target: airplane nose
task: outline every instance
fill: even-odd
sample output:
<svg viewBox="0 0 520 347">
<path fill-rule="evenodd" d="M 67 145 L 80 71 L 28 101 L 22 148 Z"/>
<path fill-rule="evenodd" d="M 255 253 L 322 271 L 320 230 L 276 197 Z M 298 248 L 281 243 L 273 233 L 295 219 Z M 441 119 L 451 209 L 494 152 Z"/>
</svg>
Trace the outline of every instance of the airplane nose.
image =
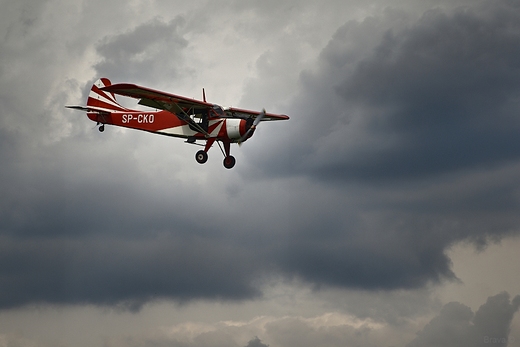
<svg viewBox="0 0 520 347">
<path fill-rule="evenodd" d="M 250 130 L 252 126 L 254 121 L 252 118 L 248 118 L 247 120 L 242 120 L 241 125 L 243 124 L 243 133 L 242 130 L 242 126 L 241 129 L 241 135 L 242 137 Z M 248 138 L 252 136 L 254 131 L 254 129 L 252 129 L 247 137 Z"/>
</svg>

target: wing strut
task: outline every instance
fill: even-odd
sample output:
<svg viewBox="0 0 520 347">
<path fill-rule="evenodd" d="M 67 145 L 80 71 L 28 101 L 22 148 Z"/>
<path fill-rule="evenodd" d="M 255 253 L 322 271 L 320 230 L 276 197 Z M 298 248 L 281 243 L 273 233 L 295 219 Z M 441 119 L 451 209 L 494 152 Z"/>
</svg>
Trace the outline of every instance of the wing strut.
<svg viewBox="0 0 520 347">
<path fill-rule="evenodd" d="M 198 131 L 204 134 L 205 136 L 210 137 L 210 134 L 205 130 L 197 123 L 192 119 L 191 120 L 190 116 L 184 111 L 185 110 L 175 103 L 171 103 L 173 104 L 164 104 L 165 108 L 169 111 L 173 113 L 179 118 L 187 123 L 193 127 Z M 173 109 L 177 109 L 175 110 L 179 112 L 174 112 Z"/>
</svg>

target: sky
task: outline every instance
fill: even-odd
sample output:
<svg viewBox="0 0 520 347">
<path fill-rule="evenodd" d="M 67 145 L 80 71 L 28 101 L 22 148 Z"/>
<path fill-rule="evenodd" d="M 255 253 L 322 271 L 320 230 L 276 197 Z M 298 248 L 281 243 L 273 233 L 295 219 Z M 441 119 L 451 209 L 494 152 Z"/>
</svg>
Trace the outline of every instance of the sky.
<svg viewBox="0 0 520 347">
<path fill-rule="evenodd" d="M 520 129 L 520 2 L 513 0 L 307 0 L 149 1 L 0 0 L 0 335 L 0 347 L 95 346 L 106 347 L 161 346 L 194 347 L 520 346 Z M 290 115 L 290 121 L 261 123 L 251 140 L 230 150 L 238 162 L 231 171 L 222 167 L 222 155 L 213 147 L 206 165 L 195 162 L 196 148 L 177 139 L 108 126 L 102 134 L 83 113 L 63 106 L 85 104 L 92 83 L 103 76 L 115 83 L 131 83 L 199 99 L 204 87 L 208 102 Z M 127 106 L 136 101 L 117 99 Z"/>
</svg>

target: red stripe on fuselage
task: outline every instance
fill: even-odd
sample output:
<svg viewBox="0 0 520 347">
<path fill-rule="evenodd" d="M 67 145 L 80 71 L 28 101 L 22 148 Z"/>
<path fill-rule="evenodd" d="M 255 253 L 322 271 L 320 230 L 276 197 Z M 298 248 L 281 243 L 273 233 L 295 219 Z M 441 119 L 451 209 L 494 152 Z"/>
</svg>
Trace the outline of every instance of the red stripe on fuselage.
<svg viewBox="0 0 520 347">
<path fill-rule="evenodd" d="M 173 114 L 167 111 L 149 112 L 142 111 L 137 112 L 133 111 L 131 112 L 113 112 L 108 115 L 100 115 L 92 113 L 87 114 L 89 118 L 94 121 L 118 126 L 143 130 L 150 131 L 160 131 L 166 129 L 182 126 L 188 124 L 179 119 Z"/>
</svg>

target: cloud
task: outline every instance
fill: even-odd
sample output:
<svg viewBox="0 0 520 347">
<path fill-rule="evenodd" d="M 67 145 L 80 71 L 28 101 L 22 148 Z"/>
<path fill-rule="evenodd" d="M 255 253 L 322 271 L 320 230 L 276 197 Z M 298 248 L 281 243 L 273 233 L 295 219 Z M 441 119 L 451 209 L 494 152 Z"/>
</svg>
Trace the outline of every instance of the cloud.
<svg viewBox="0 0 520 347">
<path fill-rule="evenodd" d="M 51 34 L 45 43 L 61 48 L 54 62 L 51 48 L 38 41 L 38 29 L 53 34 L 49 24 L 15 30 L 19 38 L 27 28 L 27 36 L 19 46 L 14 36 L 8 40 L 9 54 L 0 57 L 15 67 L 17 58 L 33 67 L 41 51 L 49 65 L 35 72 L 37 81 L 55 81 L 45 89 L 32 82 L 22 69 L 14 69 L 1 83 L 0 158 L 4 164 L 1 173 L 0 200 L 0 280 L 0 309 L 42 303 L 68 305 L 102 305 L 140 309 L 147 301 L 240 300 L 259 298 L 270 281 L 299 281 L 314 288 L 355 288 L 368 291 L 422 288 L 428 284 L 457 279 L 445 249 L 463 239 L 482 243 L 518 232 L 518 166 L 515 112 L 517 36 L 519 32 L 518 9 L 508 2 L 489 2 L 464 9 L 429 11 L 419 18 L 402 10 L 390 9 L 360 21 L 350 19 L 336 31 L 315 61 L 314 68 L 302 71 L 289 101 L 282 97 L 274 103 L 293 118 L 278 127 L 266 124 L 244 150 L 235 150 L 243 159 L 234 171 L 222 171 L 219 159 L 201 167 L 191 159 L 195 150 L 171 139 L 113 128 L 100 135 L 86 119 L 65 112 L 62 105 L 80 97 L 82 82 L 67 76 L 77 63 L 86 70 L 81 75 L 102 74 L 121 81 L 147 83 L 172 77 L 184 81 L 192 66 L 187 58 L 196 36 L 190 28 L 192 14 L 177 14 L 168 20 L 155 17 L 105 33 L 100 27 L 88 35 L 89 48 L 69 51 Z M 244 100 L 258 101 L 261 95 L 278 95 L 268 88 L 282 90 L 292 83 L 275 81 L 287 65 L 293 64 L 287 52 L 300 59 L 307 50 L 290 40 L 297 31 L 290 27 L 283 36 L 286 49 L 259 50 L 255 71 L 269 74 L 269 78 L 244 80 L 248 87 Z M 78 48 L 78 35 L 63 42 Z M 305 45 L 317 38 L 309 33 Z"/>
<path fill-rule="evenodd" d="M 251 340 L 250 340 L 246 346 L 247 347 L 269 347 L 269 345 L 267 345 L 261 342 L 261 340 L 257 337 L 256 337 Z"/>
<path fill-rule="evenodd" d="M 404 320 L 396 324 L 388 322 L 378 322 L 372 319 L 361 319 L 334 310 L 323 314 L 306 317 L 295 315 L 286 315 L 282 317 L 266 316 L 258 316 L 250 320 L 242 321 L 221 321 L 210 324 L 194 321 L 160 328 L 132 337 L 122 337 L 110 341 L 107 346 L 194 346 L 210 346 L 212 339 L 215 346 L 235 346 L 258 347 L 276 346 L 283 347 L 308 347 L 320 345 L 333 346 L 399 346 L 418 347 L 441 346 L 483 346 L 492 344 L 513 345 L 514 337 L 510 336 L 512 320 L 520 305 L 520 295 L 511 300 L 508 293 L 504 292 L 490 297 L 475 313 L 467 306 L 459 302 L 451 302 L 444 305 L 437 314 L 424 326 L 421 320 Z M 245 343 L 247 336 L 257 335 Z"/>
<path fill-rule="evenodd" d="M 297 136 L 313 139 L 302 146 L 298 140 L 289 141 L 300 145 L 290 148 L 283 160 L 291 164 L 286 169 L 295 167 L 305 173 L 314 172 L 313 177 L 322 180 L 416 180 L 424 177 L 463 170 L 501 165 L 519 159 L 517 135 L 520 125 L 517 117 L 520 73 L 517 57 L 520 49 L 519 9 L 513 3 L 502 1 L 461 8 L 448 12 L 439 9 L 426 11 L 417 21 L 402 12 L 389 10 L 382 16 L 369 17 L 362 22 L 350 21 L 338 30 L 321 55 L 317 69 L 304 73 L 301 78 L 302 94 L 296 99 L 295 122 L 305 119 L 305 123 L 298 126 Z"/>
<path fill-rule="evenodd" d="M 400 34 L 387 33 L 372 57 L 360 63 L 353 74 L 338 87 L 338 92 L 348 104 L 361 105 L 367 118 L 365 125 L 368 135 L 390 135 L 397 140 L 378 150 L 374 148 L 373 156 L 368 153 L 363 157 L 352 158 L 353 169 L 361 168 L 360 174 L 370 177 L 372 172 L 384 173 L 384 177 L 400 176 L 413 178 L 476 166 L 495 165 L 518 158 L 516 135 L 519 125 L 516 115 L 519 90 L 518 75 L 520 71 L 516 57 L 520 51 L 519 39 L 520 31 L 517 24 L 519 12 L 493 8 L 481 19 L 482 13 L 474 14 L 472 10 L 459 11 L 449 16 L 439 11 L 427 12 L 414 27 Z"/>
<path fill-rule="evenodd" d="M 252 172 L 279 177 L 299 177 L 307 185 L 331 191 L 321 204 L 328 206 L 330 214 L 318 207 L 301 209 L 303 215 L 312 213 L 316 217 L 306 225 L 290 231 L 292 243 L 278 264 L 289 274 L 296 274 L 313 283 L 369 288 L 419 287 L 429 282 L 455 278 L 444 250 L 455 242 L 468 239 L 480 245 L 497 238 L 518 232 L 518 179 L 518 93 L 519 9 L 513 2 L 482 2 L 452 10 L 440 9 L 428 10 L 418 18 L 402 10 L 390 9 L 360 21 L 350 21 L 338 29 L 320 55 L 315 68 L 303 71 L 300 77 L 300 90 L 290 106 L 291 124 L 270 138 L 271 142 L 256 152 Z M 320 199 L 316 195 L 308 194 L 307 199 Z"/>
<path fill-rule="evenodd" d="M 505 346 L 508 346 L 512 319 L 520 306 L 520 296 L 517 296 L 511 301 L 508 293 L 504 292 L 488 298 L 486 303 L 481 306 L 475 314 L 474 314 L 470 308 L 462 304 L 456 302 L 452 302 L 445 305 L 438 316 L 433 319 L 427 324 L 423 330 L 419 332 L 417 338 L 406 346 L 412 347 L 441 346 L 461 346 L 465 345 L 478 346 L 485 346 L 498 343 Z"/>
<path fill-rule="evenodd" d="M 107 36 L 97 45 L 96 49 L 102 60 L 94 66 L 99 76 L 109 76 L 117 81 L 130 80 L 140 83 L 151 83 L 159 79 L 177 79 L 189 73 L 183 63 L 184 55 L 188 42 L 183 36 L 182 31 L 186 21 L 182 16 L 178 16 L 168 22 L 156 18 L 121 34 Z"/>
<path fill-rule="evenodd" d="M 309 318 L 289 316 L 279 318 L 268 316 L 261 316 L 248 321 L 222 321 L 208 326 L 202 323 L 193 322 L 177 326 L 166 327 L 152 334 L 148 333 L 136 338 L 130 339 L 122 338 L 113 340 L 108 346 L 180 346 L 184 347 L 197 346 L 226 346 L 264 347 L 273 346 L 288 347 L 297 346 L 310 347 L 318 344 L 332 346 L 361 346 L 368 341 L 370 346 L 376 346 L 379 339 L 380 330 L 385 329 L 381 326 L 368 321 L 356 320 L 349 316 L 336 313 L 329 313 L 324 315 Z M 248 341 L 243 338 L 252 332 L 257 333 L 263 338 L 256 336 L 245 343 L 240 341 Z M 273 344 L 264 342 L 268 340 Z"/>
<path fill-rule="evenodd" d="M 452 246 L 473 243 L 481 250 L 490 243 L 519 233 L 518 97 L 519 7 L 514 1 L 430 0 L 287 2 L 134 1 L 130 3 L 24 0 L 4 3 L 0 15 L 0 247 L 0 344 L 27 346 L 83 345 L 128 346 L 398 346 L 467 345 L 516 344 L 519 298 L 501 292 L 476 309 L 489 294 L 514 287 L 519 278 L 506 271 L 517 258 L 497 246 L 485 254 L 502 259 L 498 268 Z M 174 139 L 112 127 L 100 134 L 82 113 L 64 109 L 65 104 L 83 104 L 92 81 L 101 76 L 199 98 L 202 85 L 212 101 L 290 114 L 291 121 L 262 124 L 252 140 L 231 150 L 238 160 L 235 170 L 223 170 L 218 148 L 211 149 L 209 162 L 202 167 L 192 158 L 197 149 Z M 457 301 L 442 306 L 438 294 Z"/>
<path fill-rule="evenodd" d="M 2 261 L 5 265 L 1 273 L 4 282 L 0 304 L 3 308 L 15 307 L 28 302 L 38 302 L 74 304 L 93 303 L 137 310 L 147 301 L 168 298 L 174 293 L 178 300 L 191 300 L 196 298 L 229 299 L 249 298 L 258 294 L 251 286 L 249 276 L 241 272 L 252 267 L 236 266 L 236 254 L 225 259 L 225 253 L 231 254 L 230 248 L 207 244 L 207 241 L 185 241 L 165 238 L 161 240 L 119 241 L 96 240 L 66 241 L 53 240 L 37 242 L 33 241 L 18 242 L 7 239 L 2 240 Z M 241 261 L 251 261 L 244 257 Z"/>
</svg>

